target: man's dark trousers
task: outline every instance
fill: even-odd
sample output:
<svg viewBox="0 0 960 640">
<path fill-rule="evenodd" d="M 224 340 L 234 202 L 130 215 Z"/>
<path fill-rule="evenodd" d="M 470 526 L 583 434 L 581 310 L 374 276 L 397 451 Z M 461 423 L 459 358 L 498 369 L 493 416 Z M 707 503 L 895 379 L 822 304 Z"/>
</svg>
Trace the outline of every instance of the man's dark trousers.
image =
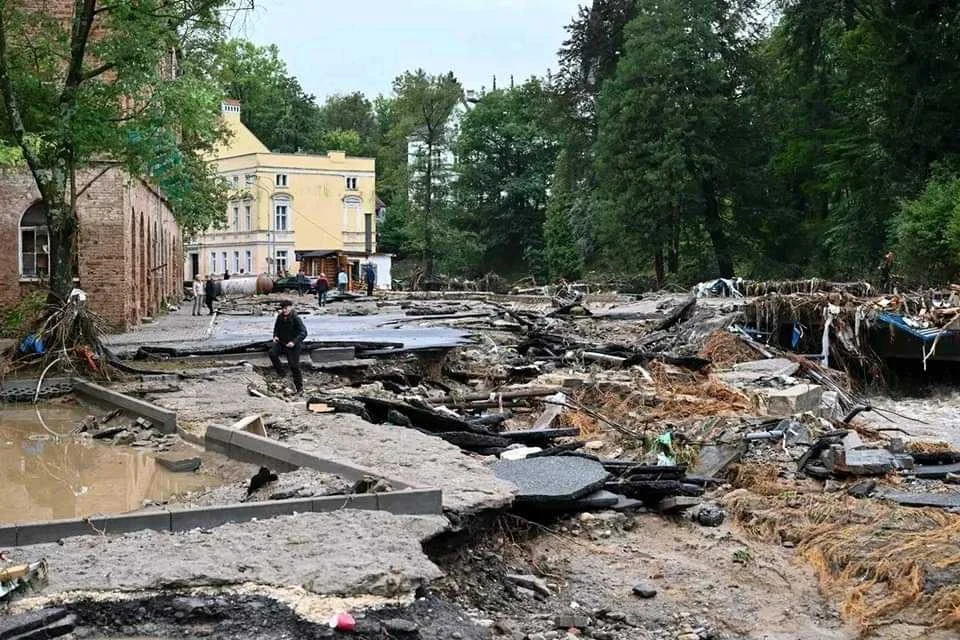
<svg viewBox="0 0 960 640">
<path fill-rule="evenodd" d="M 269 352 L 269 356 L 273 366 L 278 375 L 283 376 L 283 372 L 280 357 L 281 355 L 285 355 L 291 371 L 296 390 L 300 391 L 303 387 L 302 373 L 299 366 L 301 347 L 301 343 L 295 343 L 295 347 L 288 347 L 280 343 L 273 343 Z"/>
</svg>

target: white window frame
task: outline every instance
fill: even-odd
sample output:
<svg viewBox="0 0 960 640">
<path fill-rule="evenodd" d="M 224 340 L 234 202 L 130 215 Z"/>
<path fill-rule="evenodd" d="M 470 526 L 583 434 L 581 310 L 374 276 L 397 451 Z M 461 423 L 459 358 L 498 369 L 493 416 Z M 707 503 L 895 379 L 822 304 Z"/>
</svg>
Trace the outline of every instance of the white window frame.
<svg viewBox="0 0 960 640">
<path fill-rule="evenodd" d="M 240 219 L 239 215 L 240 209 L 239 205 L 233 205 L 233 231 L 240 231 Z"/>
<path fill-rule="evenodd" d="M 348 176 L 345 178 L 346 182 L 346 189 L 349 191 L 354 191 L 358 190 L 358 178 L 355 176 Z"/>
<path fill-rule="evenodd" d="M 239 176 L 235 174 L 232 178 L 233 188 L 235 189 L 239 187 Z"/>
<path fill-rule="evenodd" d="M 275 258 L 274 262 L 276 275 L 281 275 L 289 268 L 288 257 L 288 250 L 277 250 L 275 253 Z"/>
<path fill-rule="evenodd" d="M 237 249 L 233 253 L 234 265 L 233 274 L 239 273 L 240 269 L 240 253 Z"/>
<path fill-rule="evenodd" d="M 288 186 L 288 175 L 284 173 L 275 174 L 275 186 L 278 187 L 284 187 L 284 188 Z"/>
<path fill-rule="evenodd" d="M 226 251 L 222 251 L 221 254 L 222 260 L 223 270 L 225 273 L 228 269 L 228 254 Z"/>
<path fill-rule="evenodd" d="M 292 231 L 291 218 L 292 209 L 288 198 L 277 198 L 272 201 L 273 209 L 273 229 L 277 231 Z M 281 219 L 281 208 L 282 210 L 282 219 L 284 224 L 281 226 L 279 223 Z"/>
<path fill-rule="evenodd" d="M 245 185 L 248 186 L 252 186 L 255 184 L 256 180 L 256 174 L 246 174 L 245 177 Z"/>
<path fill-rule="evenodd" d="M 218 273 L 217 266 L 217 251 L 210 251 L 210 274 L 214 274 Z"/>
<path fill-rule="evenodd" d="M 245 231 L 252 231 L 252 208 L 250 204 L 245 204 L 244 218 L 245 226 Z"/>
<path fill-rule="evenodd" d="M 252 265 L 252 252 L 249 250 L 245 250 L 245 270 L 247 274 L 253 274 Z"/>
</svg>

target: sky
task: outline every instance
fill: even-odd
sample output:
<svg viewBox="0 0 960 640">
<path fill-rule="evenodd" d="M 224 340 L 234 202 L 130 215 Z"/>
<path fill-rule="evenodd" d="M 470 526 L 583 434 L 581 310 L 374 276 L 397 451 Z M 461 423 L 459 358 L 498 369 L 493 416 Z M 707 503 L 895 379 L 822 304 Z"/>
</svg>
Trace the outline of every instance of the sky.
<svg viewBox="0 0 960 640">
<path fill-rule="evenodd" d="M 423 69 L 435 75 L 452 70 L 466 89 L 490 89 L 495 75 L 498 88 L 508 85 L 511 73 L 517 82 L 557 69 L 556 53 L 565 38 L 564 27 L 570 22 L 582 0 L 258 0 L 256 9 L 233 27 L 236 34 L 259 45 L 276 44 L 292 75 L 299 80 L 305 91 L 322 100 L 332 94 L 360 91 L 370 98 L 391 92 L 393 79 L 407 70 Z"/>
</svg>

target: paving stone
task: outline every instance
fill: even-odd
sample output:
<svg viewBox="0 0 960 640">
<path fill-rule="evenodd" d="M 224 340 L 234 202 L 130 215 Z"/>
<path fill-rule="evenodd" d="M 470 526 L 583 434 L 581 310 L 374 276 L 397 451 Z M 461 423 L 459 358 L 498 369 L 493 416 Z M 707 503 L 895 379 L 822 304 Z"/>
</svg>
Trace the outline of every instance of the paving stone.
<svg viewBox="0 0 960 640">
<path fill-rule="evenodd" d="M 945 493 L 941 494 L 923 493 L 887 492 L 881 495 L 887 499 L 892 500 L 904 506 L 925 507 L 957 508 L 960 507 L 960 493 Z"/>
<path fill-rule="evenodd" d="M 499 478 L 514 484 L 521 490 L 514 500 L 516 504 L 529 504 L 572 501 L 600 490 L 609 476 L 599 462 L 573 456 L 561 456 L 559 457 L 541 457 L 512 461 L 501 460 L 493 465 L 494 474 Z"/>
<path fill-rule="evenodd" d="M 197 470 L 201 465 L 201 458 L 197 457 L 178 459 L 160 457 L 156 459 L 160 465 L 172 472 L 192 472 Z"/>
</svg>

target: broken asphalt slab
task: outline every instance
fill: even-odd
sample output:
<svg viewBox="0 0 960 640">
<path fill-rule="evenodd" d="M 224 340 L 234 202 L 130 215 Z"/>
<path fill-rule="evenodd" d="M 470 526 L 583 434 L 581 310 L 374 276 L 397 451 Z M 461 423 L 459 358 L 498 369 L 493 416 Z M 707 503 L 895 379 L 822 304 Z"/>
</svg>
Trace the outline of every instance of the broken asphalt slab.
<svg viewBox="0 0 960 640">
<path fill-rule="evenodd" d="M 529 458 L 518 460 L 501 460 L 493 465 L 494 472 L 498 478 L 514 484 L 520 489 L 515 501 L 517 505 L 560 503 L 574 501 L 600 490 L 610 476 L 599 462 L 578 457 L 563 456 Z"/>
<path fill-rule="evenodd" d="M 396 479 L 418 488 L 438 488 L 443 490 L 443 508 L 461 515 L 466 515 L 486 510 L 503 508 L 512 502 L 517 489 L 508 482 L 497 478 L 493 470 L 478 458 L 466 455 L 456 446 L 440 438 L 411 429 L 387 424 L 372 424 L 352 414 L 297 415 L 284 425 L 294 433 L 284 442 L 305 452 L 327 458 L 341 460 L 373 470 L 385 477 Z"/>
<path fill-rule="evenodd" d="M 420 543 L 440 533 L 448 523 L 440 517 L 394 516 L 385 512 L 344 510 L 333 513 L 307 513 L 175 533 L 144 531 L 118 536 L 86 536 L 63 539 L 61 544 L 51 543 L 11 549 L 7 554 L 15 561 L 44 557 L 51 568 L 47 585 L 37 593 L 44 596 L 75 591 L 130 591 L 252 583 L 273 586 L 300 586 L 315 594 L 400 596 L 410 592 L 443 574 L 424 554 Z"/>
</svg>

